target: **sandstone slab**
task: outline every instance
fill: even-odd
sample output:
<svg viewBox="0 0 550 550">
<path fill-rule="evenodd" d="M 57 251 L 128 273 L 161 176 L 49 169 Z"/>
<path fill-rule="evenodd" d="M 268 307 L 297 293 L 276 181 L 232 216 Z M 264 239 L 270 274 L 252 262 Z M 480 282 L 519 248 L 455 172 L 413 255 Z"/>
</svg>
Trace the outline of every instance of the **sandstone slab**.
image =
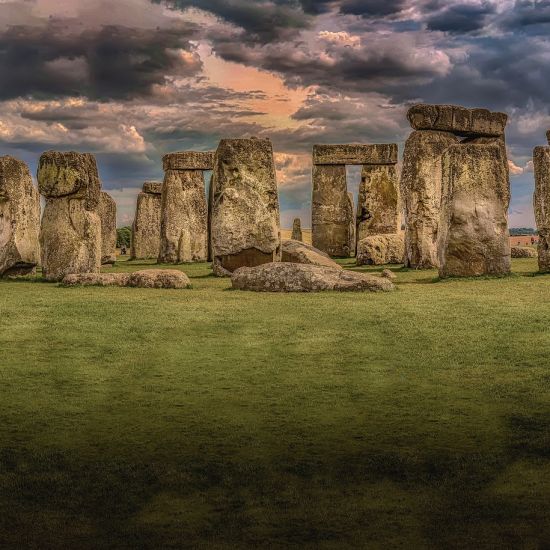
<svg viewBox="0 0 550 550">
<path fill-rule="evenodd" d="M 533 258 L 537 257 L 537 251 L 533 248 L 525 246 L 511 246 L 511 258 Z"/>
<path fill-rule="evenodd" d="M 233 289 L 261 292 L 308 292 L 331 291 L 392 291 L 394 287 L 391 281 L 385 278 L 323 266 L 288 263 L 272 263 L 250 268 L 243 267 L 235 271 L 231 277 Z"/>
<path fill-rule="evenodd" d="M 364 238 L 358 242 L 357 249 L 357 265 L 375 265 L 398 264 L 404 263 L 404 237 L 400 234 L 384 234 L 382 235 L 371 235 Z"/>
<path fill-rule="evenodd" d="M 129 273 L 80 273 L 76 274 L 69 274 L 64 277 L 61 283 L 64 286 L 114 286 L 123 287 L 128 286 L 130 275 Z"/>
<path fill-rule="evenodd" d="M 170 153 L 163 156 L 163 168 L 165 172 L 171 170 L 196 170 L 207 171 L 213 169 L 214 159 L 214 152 L 183 151 L 185 152 L 180 152 Z"/>
<path fill-rule="evenodd" d="M 279 225 L 279 204 L 274 159 L 271 141 L 267 139 L 249 138 L 251 139 L 224 139 L 220 143 L 215 156 L 212 184 L 211 225 L 211 242 L 214 273 L 219 276 L 227 275 L 242 266 L 254 266 L 279 260 L 281 243 Z"/>
<path fill-rule="evenodd" d="M 161 203 L 162 183 L 158 182 L 146 182 L 143 186 L 143 191 L 138 194 L 135 215 L 132 230 L 131 255 L 131 259 L 158 259 L 160 249 Z"/>
<path fill-rule="evenodd" d="M 329 255 L 317 249 L 312 246 L 302 242 L 294 240 L 282 240 L 282 256 L 281 261 L 284 262 L 315 265 L 330 267 L 337 269 L 341 269 L 341 266 L 331 259 Z"/>
<path fill-rule="evenodd" d="M 340 145 L 314 145 L 313 150 L 313 165 L 337 165 L 396 164 L 398 160 L 398 149 L 397 144 L 344 144 Z"/>
<path fill-rule="evenodd" d="M 102 242 L 101 261 L 102 265 L 109 264 L 114 264 L 116 261 L 117 227 L 116 210 L 116 201 L 107 193 L 102 191 L 100 195 L 99 209 L 99 213 L 101 221 L 101 236 Z"/>
<path fill-rule="evenodd" d="M 507 211 L 509 192 L 509 181 L 502 157 L 502 150 L 499 145 L 461 144 L 449 148 L 443 153 L 442 164 L 443 195 L 438 239 L 439 271 L 440 277 L 457 276 L 503 275 L 510 272 L 511 264 Z"/>
<path fill-rule="evenodd" d="M 534 164 L 535 182 L 534 202 L 535 218 L 539 235 L 538 256 L 539 270 L 542 272 L 550 272 L 550 147 L 547 146 L 534 148 L 533 160 Z"/>
<path fill-rule="evenodd" d="M 88 273 L 70 274 L 65 276 L 62 281 L 63 286 L 112 286 L 125 287 L 148 288 L 179 289 L 184 289 L 191 288 L 191 283 L 187 275 L 178 270 L 158 269 L 150 269 L 129 273 Z"/>
<path fill-rule="evenodd" d="M 39 194 L 33 183 L 29 170 L 25 163 L 10 156 L 2 156 L 0 160 L 0 276 L 12 276 L 32 273 L 40 260 L 39 236 L 40 218 L 40 209 Z"/>
<path fill-rule="evenodd" d="M 295 218 L 293 222 L 293 227 L 292 232 L 291 239 L 297 241 L 303 241 L 303 236 L 301 226 L 301 222 L 300 218 Z"/>
</svg>

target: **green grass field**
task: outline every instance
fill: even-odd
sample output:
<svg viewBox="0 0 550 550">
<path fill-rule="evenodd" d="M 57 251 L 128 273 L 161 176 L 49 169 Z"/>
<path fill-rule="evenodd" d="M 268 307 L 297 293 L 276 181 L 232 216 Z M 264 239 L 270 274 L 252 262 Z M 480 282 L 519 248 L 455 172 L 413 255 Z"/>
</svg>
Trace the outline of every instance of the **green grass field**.
<svg viewBox="0 0 550 550">
<path fill-rule="evenodd" d="M 0 548 L 375 548 L 547 549 L 550 545 L 550 276 L 534 276 L 535 260 L 514 260 L 514 276 L 501 279 L 436 281 L 436 272 L 397 271 L 397 291 L 387 294 L 256 294 L 229 290 L 229 280 L 212 278 L 207 265 L 180 266 L 192 279 L 194 289 L 181 291 L 116 288 L 65 288 L 41 282 L 0 282 Z M 143 269 L 143 263 L 120 262 L 114 270 Z"/>
</svg>

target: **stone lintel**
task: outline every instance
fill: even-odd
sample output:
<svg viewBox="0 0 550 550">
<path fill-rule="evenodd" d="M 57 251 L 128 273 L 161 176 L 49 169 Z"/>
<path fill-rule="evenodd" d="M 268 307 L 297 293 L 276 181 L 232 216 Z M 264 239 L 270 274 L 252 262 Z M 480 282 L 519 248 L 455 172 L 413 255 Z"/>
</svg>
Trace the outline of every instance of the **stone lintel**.
<svg viewBox="0 0 550 550">
<path fill-rule="evenodd" d="M 367 165 L 372 164 L 377 165 L 396 164 L 398 159 L 398 148 L 397 144 L 343 144 L 339 145 L 314 145 L 313 150 L 313 165 Z"/>
<path fill-rule="evenodd" d="M 214 152 L 183 151 L 185 152 L 180 152 L 170 153 L 163 156 L 163 167 L 164 171 L 173 170 L 212 170 L 214 163 Z"/>
</svg>

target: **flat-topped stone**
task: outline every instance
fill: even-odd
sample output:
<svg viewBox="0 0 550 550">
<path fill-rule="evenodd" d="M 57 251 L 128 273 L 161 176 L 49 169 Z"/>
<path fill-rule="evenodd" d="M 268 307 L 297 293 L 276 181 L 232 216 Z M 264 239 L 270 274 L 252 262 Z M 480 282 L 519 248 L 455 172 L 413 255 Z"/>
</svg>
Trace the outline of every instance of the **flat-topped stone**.
<svg viewBox="0 0 550 550">
<path fill-rule="evenodd" d="M 313 145 L 313 165 L 341 165 L 396 164 L 398 160 L 398 148 L 397 144 L 342 144 L 338 145 Z"/>
<path fill-rule="evenodd" d="M 162 182 L 148 181 L 143 184 L 143 186 L 142 191 L 145 193 L 159 195 L 163 194 L 162 193 Z"/>
<path fill-rule="evenodd" d="M 167 154 L 163 156 L 163 167 L 164 171 L 173 170 L 212 170 L 214 163 L 214 152 L 182 151 L 184 152 L 176 152 Z"/>
<path fill-rule="evenodd" d="M 407 117 L 413 129 L 418 130 L 433 130 L 450 132 L 462 136 L 501 136 L 504 132 L 508 117 L 505 113 L 497 112 L 476 108 L 472 109 L 453 105 L 440 105 L 418 104 L 409 109 Z"/>
</svg>

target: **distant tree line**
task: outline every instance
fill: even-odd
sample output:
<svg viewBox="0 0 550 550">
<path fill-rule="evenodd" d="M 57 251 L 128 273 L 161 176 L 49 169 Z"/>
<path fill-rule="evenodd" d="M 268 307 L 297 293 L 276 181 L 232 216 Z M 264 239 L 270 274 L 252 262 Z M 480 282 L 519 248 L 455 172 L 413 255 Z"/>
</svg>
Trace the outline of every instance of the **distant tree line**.
<svg viewBox="0 0 550 550">
<path fill-rule="evenodd" d="M 528 228 L 523 227 L 519 228 L 510 228 L 509 232 L 511 236 L 526 235 L 534 235 L 538 234 L 536 230 L 532 228 Z"/>
<path fill-rule="evenodd" d="M 130 226 L 126 226 L 117 228 L 117 248 L 124 246 L 128 248 L 131 245 L 132 229 Z"/>
</svg>

